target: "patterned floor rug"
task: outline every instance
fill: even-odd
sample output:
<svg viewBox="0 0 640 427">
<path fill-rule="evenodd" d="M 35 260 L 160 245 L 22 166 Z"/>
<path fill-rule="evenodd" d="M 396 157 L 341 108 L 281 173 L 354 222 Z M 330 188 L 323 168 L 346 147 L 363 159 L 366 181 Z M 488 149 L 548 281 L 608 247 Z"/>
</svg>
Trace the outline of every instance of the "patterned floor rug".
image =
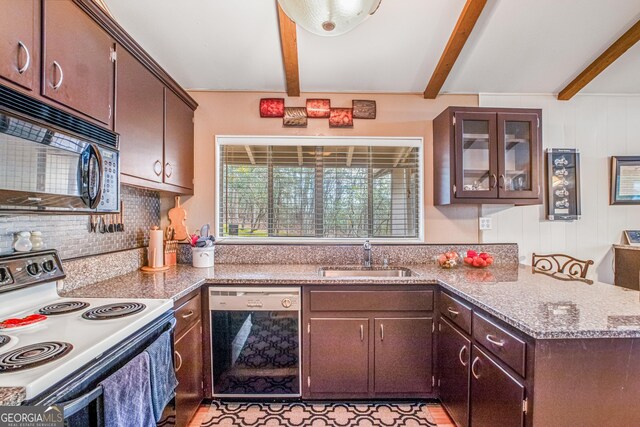
<svg viewBox="0 0 640 427">
<path fill-rule="evenodd" d="M 310 403 L 234 403 L 213 401 L 207 415 L 203 419 L 202 427 L 234 427 L 238 426 L 249 427 L 278 427 L 282 426 L 311 427 L 407 427 L 420 426 L 437 427 L 426 403 L 322 403 L 318 402 Z"/>
</svg>

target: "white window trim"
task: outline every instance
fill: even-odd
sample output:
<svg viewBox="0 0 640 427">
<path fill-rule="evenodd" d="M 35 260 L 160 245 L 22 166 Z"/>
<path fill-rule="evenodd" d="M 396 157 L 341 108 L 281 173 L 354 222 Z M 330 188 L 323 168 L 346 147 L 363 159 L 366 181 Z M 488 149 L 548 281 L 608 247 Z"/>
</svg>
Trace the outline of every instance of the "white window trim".
<svg viewBox="0 0 640 427">
<path fill-rule="evenodd" d="M 375 243 L 402 244 L 418 244 L 425 243 L 425 191 L 424 182 L 425 178 L 424 163 L 424 137 L 386 137 L 334 136 L 288 136 L 215 135 L 215 166 L 214 189 L 215 233 L 216 241 L 222 243 L 246 244 L 309 243 L 318 244 L 345 243 L 354 244 L 368 240 Z M 218 162 L 221 158 L 221 146 L 226 145 L 273 145 L 332 146 L 350 145 L 355 146 L 383 146 L 394 145 L 394 143 L 401 143 L 406 146 L 419 147 L 419 157 L 420 195 L 419 218 L 420 230 L 419 237 L 411 239 L 405 238 L 325 238 L 303 237 L 288 238 L 248 237 L 221 237 L 219 233 L 220 217 L 220 196 L 219 185 L 221 178 L 221 169 Z M 290 144 L 294 139 L 296 144 Z"/>
</svg>

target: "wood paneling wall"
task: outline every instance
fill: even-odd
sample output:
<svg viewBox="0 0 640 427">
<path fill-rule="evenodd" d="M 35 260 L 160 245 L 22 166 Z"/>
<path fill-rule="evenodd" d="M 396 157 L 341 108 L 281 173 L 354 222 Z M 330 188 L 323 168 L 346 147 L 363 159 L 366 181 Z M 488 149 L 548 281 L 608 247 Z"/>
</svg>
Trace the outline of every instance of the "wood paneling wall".
<svg viewBox="0 0 640 427">
<path fill-rule="evenodd" d="M 480 94 L 479 103 L 481 107 L 526 107 L 543 109 L 543 148 L 579 148 L 581 155 L 581 169 L 582 219 L 572 222 L 553 222 L 545 220 L 545 206 L 520 207 L 498 206 L 483 206 L 481 215 L 493 217 L 493 229 L 481 232 L 481 241 L 485 243 L 500 242 L 513 242 L 518 243 L 522 263 L 531 264 L 531 252 L 546 253 L 565 253 L 580 258 L 594 259 L 596 266 L 590 274 L 592 278 L 608 283 L 613 283 L 613 262 L 612 244 L 621 242 L 623 229 L 640 229 L 640 206 L 609 206 L 610 177 L 609 173 L 610 155 L 640 155 L 640 96 L 588 95 L 578 95 L 570 101 L 559 101 L 552 95 L 490 95 Z"/>
</svg>

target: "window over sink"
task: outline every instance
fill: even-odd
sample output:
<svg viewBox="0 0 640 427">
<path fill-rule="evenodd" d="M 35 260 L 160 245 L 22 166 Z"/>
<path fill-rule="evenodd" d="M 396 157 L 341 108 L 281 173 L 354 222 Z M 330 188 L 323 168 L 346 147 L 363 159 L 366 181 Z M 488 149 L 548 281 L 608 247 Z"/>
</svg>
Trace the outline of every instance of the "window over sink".
<svg viewBox="0 0 640 427">
<path fill-rule="evenodd" d="M 217 229 L 219 237 L 243 239 L 287 239 L 306 240 L 351 239 L 420 240 L 422 235 L 423 173 L 422 138 L 268 137 L 218 136 L 217 141 Z"/>
</svg>

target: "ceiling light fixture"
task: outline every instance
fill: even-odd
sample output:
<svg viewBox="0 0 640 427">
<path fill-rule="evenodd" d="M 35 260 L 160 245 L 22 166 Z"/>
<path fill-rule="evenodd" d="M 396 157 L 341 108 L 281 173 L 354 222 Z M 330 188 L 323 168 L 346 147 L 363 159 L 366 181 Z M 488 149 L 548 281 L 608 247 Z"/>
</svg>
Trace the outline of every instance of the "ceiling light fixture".
<svg viewBox="0 0 640 427">
<path fill-rule="evenodd" d="M 337 36 L 349 32 L 377 11 L 382 0 L 277 0 L 287 16 L 299 26 L 314 34 L 322 36 Z"/>
</svg>

